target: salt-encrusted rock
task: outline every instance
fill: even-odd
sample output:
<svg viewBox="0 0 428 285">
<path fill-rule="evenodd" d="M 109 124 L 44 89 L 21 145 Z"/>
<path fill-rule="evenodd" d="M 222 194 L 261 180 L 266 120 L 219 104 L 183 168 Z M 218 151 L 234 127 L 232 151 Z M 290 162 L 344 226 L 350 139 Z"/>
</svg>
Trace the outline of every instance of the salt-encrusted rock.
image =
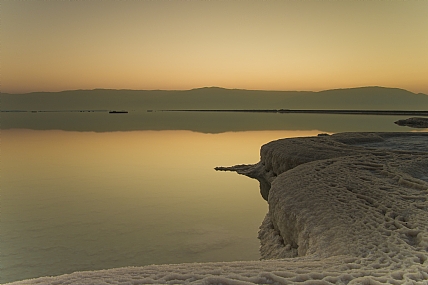
<svg viewBox="0 0 428 285">
<path fill-rule="evenodd" d="M 362 257 L 373 251 L 388 251 L 389 255 L 399 254 L 403 258 L 406 253 L 411 261 L 414 257 L 414 250 L 422 252 L 425 257 L 428 249 L 428 133 L 343 133 L 330 136 L 307 138 L 284 139 L 268 143 L 261 148 L 261 161 L 254 165 L 232 167 L 228 169 L 260 180 L 262 194 L 269 202 L 269 211 L 260 229 L 261 251 L 262 258 L 278 258 L 314 255 L 320 257 L 343 255 Z"/>
<path fill-rule="evenodd" d="M 415 262 L 427 266 L 428 250 L 428 133 L 342 133 L 329 136 L 322 136 L 310 138 L 298 138 L 277 140 L 261 147 L 261 161 L 254 165 L 242 165 L 221 169 L 234 171 L 259 180 L 262 194 L 269 204 L 269 212 L 261 226 L 259 234 L 262 258 L 271 259 L 310 256 L 323 258 L 342 255 L 356 257 L 370 267 L 399 268 L 405 264 L 409 265 Z"/>
<path fill-rule="evenodd" d="M 409 170 L 428 166 L 428 156 L 411 154 L 391 154 L 377 153 L 316 161 L 298 166 L 282 174 L 273 181 L 268 198 L 270 227 L 262 226 L 262 231 L 270 230 L 277 233 L 282 239 L 282 243 L 294 250 L 296 256 L 314 255 L 324 257 L 339 255 L 366 257 L 370 252 L 378 251 L 382 254 L 407 256 L 413 260 L 415 250 L 426 253 L 428 249 L 428 228 L 427 213 L 428 183 L 412 176 Z M 269 255 L 262 251 L 264 258 L 282 258 L 282 252 L 269 251 Z M 261 239 L 262 247 L 265 241 Z"/>
<path fill-rule="evenodd" d="M 88 272 L 78 272 L 62 276 L 41 278 L 12 283 L 16 284 L 252 284 L 428 284 L 428 133 L 345 133 L 328 136 L 277 140 L 262 146 L 260 162 L 254 165 L 240 165 L 232 167 L 221 167 L 217 170 L 232 170 L 259 180 L 262 188 L 262 193 L 269 202 L 269 210 L 260 228 L 261 254 L 265 260 L 258 261 L 167 265 L 122 268 Z"/>
<path fill-rule="evenodd" d="M 415 128 L 428 128 L 428 118 L 413 117 L 411 118 L 406 119 L 402 120 L 399 120 L 395 122 L 394 123 L 401 126 L 407 126 Z"/>
</svg>

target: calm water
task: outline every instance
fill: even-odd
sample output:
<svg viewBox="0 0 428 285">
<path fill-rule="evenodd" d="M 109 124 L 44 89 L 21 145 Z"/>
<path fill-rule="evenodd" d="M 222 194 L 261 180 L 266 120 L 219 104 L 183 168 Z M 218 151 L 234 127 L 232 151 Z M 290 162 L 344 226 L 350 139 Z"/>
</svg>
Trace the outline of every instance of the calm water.
<svg viewBox="0 0 428 285">
<path fill-rule="evenodd" d="M 287 126 L 284 130 L 224 132 L 212 134 L 182 130 L 148 130 L 92 132 L 41 129 L 35 130 L 21 128 L 3 129 L 1 135 L 1 229 L 0 244 L 1 272 L 0 283 L 49 275 L 57 275 L 77 271 L 152 264 L 214 261 L 259 260 L 257 231 L 267 211 L 267 203 L 260 197 L 257 181 L 234 174 L 214 171 L 213 167 L 258 162 L 260 145 L 279 138 L 312 135 L 333 130 L 318 128 L 301 130 Z M 367 131 L 391 130 L 410 131 L 393 125 L 394 118 L 359 116 L 365 122 Z M 362 126 L 346 125 L 346 116 L 335 115 L 337 125 L 350 131 L 361 131 Z M 331 120 L 331 115 L 324 118 Z M 261 123 L 257 128 L 264 128 Z"/>
</svg>

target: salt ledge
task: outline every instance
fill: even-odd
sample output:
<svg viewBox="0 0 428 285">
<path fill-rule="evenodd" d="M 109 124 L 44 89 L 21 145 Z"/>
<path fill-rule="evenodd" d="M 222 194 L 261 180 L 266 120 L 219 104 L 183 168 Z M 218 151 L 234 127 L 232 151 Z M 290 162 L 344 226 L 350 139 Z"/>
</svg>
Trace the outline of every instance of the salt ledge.
<svg viewBox="0 0 428 285">
<path fill-rule="evenodd" d="M 10 283 L 15 285 L 22 284 L 297 284 L 428 284 L 428 133 L 341 133 L 316 137 L 283 139 L 268 143 L 261 148 L 261 161 L 254 165 L 242 165 L 217 168 L 236 172 L 259 180 L 262 196 L 268 201 L 269 210 L 260 228 L 261 254 L 263 260 L 259 261 L 143 266 L 74 273 L 55 277 L 46 277 Z"/>
</svg>

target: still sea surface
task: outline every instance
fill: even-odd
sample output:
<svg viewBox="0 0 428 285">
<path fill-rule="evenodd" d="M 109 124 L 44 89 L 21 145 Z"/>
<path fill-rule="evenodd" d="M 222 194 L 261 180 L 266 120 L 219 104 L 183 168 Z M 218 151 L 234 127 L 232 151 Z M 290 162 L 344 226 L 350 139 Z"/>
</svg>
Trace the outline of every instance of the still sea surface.
<svg viewBox="0 0 428 285">
<path fill-rule="evenodd" d="M 410 128 L 396 126 L 393 122 L 403 118 L 397 116 L 274 114 L 225 114 L 219 113 L 131 114 L 35 114 L 24 113 L 20 114 L 2 114 L 1 149 L 1 188 L 0 283 L 44 276 L 53 276 L 78 271 L 153 264 L 220 261 L 259 260 L 257 231 L 268 210 L 268 205 L 260 195 L 257 181 L 230 172 L 215 172 L 214 167 L 258 162 L 260 146 L 275 139 L 347 131 L 412 131 Z"/>
</svg>

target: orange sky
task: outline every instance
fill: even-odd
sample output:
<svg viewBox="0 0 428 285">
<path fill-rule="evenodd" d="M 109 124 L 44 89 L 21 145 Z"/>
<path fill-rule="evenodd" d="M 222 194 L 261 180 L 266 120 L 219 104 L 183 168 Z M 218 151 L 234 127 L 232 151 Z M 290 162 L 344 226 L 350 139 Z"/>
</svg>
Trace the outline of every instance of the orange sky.
<svg viewBox="0 0 428 285">
<path fill-rule="evenodd" d="M 216 86 L 231 88 L 274 90 L 317 90 L 363 86 L 375 86 L 396 87 L 428 94 L 428 1 L 286 1 L 157 1 L 1 1 L 1 91 L 13 93 L 103 88 L 124 89 L 189 89 L 206 86 Z"/>
</svg>

